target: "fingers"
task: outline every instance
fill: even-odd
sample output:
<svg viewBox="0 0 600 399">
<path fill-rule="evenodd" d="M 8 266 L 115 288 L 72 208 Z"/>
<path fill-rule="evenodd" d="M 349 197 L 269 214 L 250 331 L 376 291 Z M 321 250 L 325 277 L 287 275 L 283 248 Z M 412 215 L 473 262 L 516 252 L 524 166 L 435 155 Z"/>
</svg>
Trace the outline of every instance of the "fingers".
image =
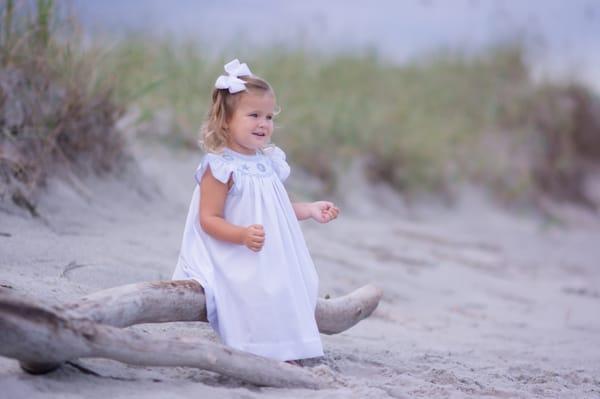
<svg viewBox="0 0 600 399">
<path fill-rule="evenodd" d="M 334 219 L 338 217 L 340 211 L 338 207 L 332 206 L 333 207 L 329 209 L 329 214 L 333 220 Z"/>
<path fill-rule="evenodd" d="M 264 226 L 256 224 L 254 225 L 248 226 L 248 234 L 247 239 L 245 243 L 248 248 L 255 252 L 257 252 L 261 250 L 264 244 L 265 238 Z"/>
<path fill-rule="evenodd" d="M 323 209 L 321 214 L 322 222 L 325 223 L 337 218 L 340 212 L 339 208 L 332 204 L 332 206 L 327 209 Z"/>
<path fill-rule="evenodd" d="M 262 249 L 263 245 L 261 244 L 248 244 L 247 247 L 251 250 L 255 252 L 259 252 Z"/>
<path fill-rule="evenodd" d="M 338 207 L 334 207 L 334 218 L 337 218 L 341 211 L 340 210 Z"/>
<path fill-rule="evenodd" d="M 261 239 L 250 239 L 246 244 L 247 247 L 253 251 L 257 252 L 261 250 L 264 245 L 264 238 L 259 238 Z"/>
<path fill-rule="evenodd" d="M 260 236 L 264 237 L 265 236 L 264 229 L 262 225 L 252 225 L 250 226 L 249 227 L 250 231 L 253 236 Z"/>
<path fill-rule="evenodd" d="M 320 201 L 319 203 L 322 210 L 327 210 L 335 206 L 334 205 L 332 202 L 326 201 Z"/>
</svg>

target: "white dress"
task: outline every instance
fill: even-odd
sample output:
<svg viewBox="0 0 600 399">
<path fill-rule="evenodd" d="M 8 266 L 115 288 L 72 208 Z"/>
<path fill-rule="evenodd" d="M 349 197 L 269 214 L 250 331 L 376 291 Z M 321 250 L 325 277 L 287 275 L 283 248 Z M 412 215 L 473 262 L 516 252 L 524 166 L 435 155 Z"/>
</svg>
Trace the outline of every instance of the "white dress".
<svg viewBox="0 0 600 399">
<path fill-rule="evenodd" d="M 174 280 L 195 279 L 204 287 L 208 320 L 224 344 L 237 349 L 279 360 L 289 360 L 323 356 L 322 346 L 314 315 L 318 288 L 318 276 L 287 193 L 282 182 L 288 177 L 290 170 L 283 151 L 277 147 L 271 147 L 254 155 L 244 155 L 227 148 L 220 154 L 206 153 L 195 174 L 198 184 L 208 167 L 216 179 L 224 183 L 233 175 L 233 184 L 226 198 L 224 209 L 224 219 L 238 226 L 263 225 L 265 233 L 265 243 L 260 252 L 254 252 L 244 246 L 215 239 L 202 230 L 198 218 L 200 195 L 199 184 L 194 190 L 186 222 L 179 259 L 173 275 Z"/>
</svg>

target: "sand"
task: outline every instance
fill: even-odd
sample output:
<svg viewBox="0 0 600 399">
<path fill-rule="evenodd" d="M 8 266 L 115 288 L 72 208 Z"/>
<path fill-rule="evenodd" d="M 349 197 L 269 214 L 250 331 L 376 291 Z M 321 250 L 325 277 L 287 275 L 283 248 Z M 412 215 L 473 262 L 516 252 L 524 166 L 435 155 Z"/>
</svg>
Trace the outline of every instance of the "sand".
<svg viewBox="0 0 600 399">
<path fill-rule="evenodd" d="M 537 217 L 509 213 L 492 206 L 484 196 L 468 189 L 454 208 L 446 208 L 434 202 L 413 204 L 409 208 L 387 188 L 364 184 L 351 173 L 346 182 L 352 188 L 338 198 L 343 213 L 336 222 L 324 226 L 307 220 L 302 225 L 321 278 L 320 294 L 341 295 L 371 281 L 386 290 L 380 306 L 371 317 L 343 334 L 323 337 L 325 358 L 304 365 L 335 384 L 325 391 L 261 388 L 198 369 L 130 366 L 106 359 L 78 359 L 45 376 L 32 376 L 21 371 L 16 360 L 0 357 L 0 396 L 8 398 L 116 398 L 137 396 L 147 398 L 221 397 L 326 398 L 468 398 L 489 397 L 512 398 L 600 398 L 600 221 L 597 215 L 575 211 L 574 223 L 556 224 Z M 198 154 L 146 145 L 136 149 L 138 164 L 112 178 L 85 177 L 79 187 L 57 180 L 50 182 L 38 205 L 44 219 L 35 219 L 5 204 L 0 207 L 0 286 L 49 303 L 61 303 L 101 289 L 141 281 L 169 279 L 175 264 L 193 182 L 191 176 L 199 158 Z M 216 337 L 205 323 L 169 323 L 131 327 L 142 333 L 172 335 L 200 335 L 214 341 Z M 295 171 L 289 185 L 297 198 L 307 198 L 319 191 L 319 184 Z"/>
</svg>

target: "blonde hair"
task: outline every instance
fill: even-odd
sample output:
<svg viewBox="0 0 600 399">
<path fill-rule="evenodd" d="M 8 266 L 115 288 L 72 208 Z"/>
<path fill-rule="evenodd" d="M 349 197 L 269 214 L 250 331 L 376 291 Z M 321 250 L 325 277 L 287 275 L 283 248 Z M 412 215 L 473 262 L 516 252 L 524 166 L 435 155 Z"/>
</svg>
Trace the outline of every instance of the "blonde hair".
<svg viewBox="0 0 600 399">
<path fill-rule="evenodd" d="M 246 90 L 233 94 L 229 93 L 228 89 L 213 89 L 212 96 L 212 105 L 202 125 L 200 133 L 200 144 L 202 149 L 206 152 L 220 152 L 227 144 L 228 134 L 225 128 L 225 123 L 228 122 L 234 113 L 241 97 L 245 93 L 251 92 L 264 94 L 269 93 L 274 95 L 274 91 L 268 82 L 261 78 L 256 76 L 244 76 L 239 78 L 245 82 Z"/>
</svg>

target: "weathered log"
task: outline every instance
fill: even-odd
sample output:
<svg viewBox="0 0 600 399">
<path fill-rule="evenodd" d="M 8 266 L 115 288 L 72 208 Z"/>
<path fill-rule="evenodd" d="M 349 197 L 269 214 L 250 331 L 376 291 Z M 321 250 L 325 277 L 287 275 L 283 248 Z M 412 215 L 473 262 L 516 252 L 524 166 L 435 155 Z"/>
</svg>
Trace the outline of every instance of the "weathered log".
<svg viewBox="0 0 600 399">
<path fill-rule="evenodd" d="M 119 327 L 123 327 L 135 324 L 182 321 L 207 321 L 204 292 L 200 284 L 193 280 L 146 282 L 121 286 L 97 292 L 72 303 L 63 306 L 64 310 L 74 317 L 88 318 L 98 323 Z M 370 284 L 362 287 L 347 295 L 331 299 L 318 299 L 315 315 L 319 331 L 325 334 L 335 334 L 347 330 L 372 313 L 377 306 L 382 295 L 382 290 Z"/>
<path fill-rule="evenodd" d="M 200 284 L 191 280 L 149 282 L 127 285 L 101 291 L 82 298 L 76 302 L 51 308 L 43 307 L 27 301 L 0 295 L 0 327 L 7 332 L 0 339 L 0 353 L 19 360 L 23 369 L 34 374 L 46 373 L 59 367 L 62 362 L 79 357 L 105 357 L 131 364 L 198 367 L 236 377 L 260 385 L 319 387 L 319 383 L 312 374 L 304 372 L 299 374 L 289 365 L 201 340 L 189 340 L 174 339 L 170 341 L 144 336 L 117 328 L 136 324 L 181 321 L 206 321 L 206 312 L 204 292 Z M 349 294 L 335 299 L 319 299 L 315 313 L 317 324 L 321 333 L 334 334 L 347 330 L 372 313 L 377 306 L 382 294 L 380 289 L 372 285 L 367 285 Z M 261 367 L 260 372 L 256 373 L 257 365 Z"/>
<path fill-rule="evenodd" d="M 362 320 L 370 316 L 377 306 L 383 294 L 383 290 L 371 284 L 368 284 L 350 293 L 337 298 L 325 299 L 319 298 L 317 304 L 315 315 L 318 327 L 321 333 L 330 335 L 339 333 L 347 330 L 355 325 Z"/>
<path fill-rule="evenodd" d="M 89 319 L 74 317 L 58 307 L 51 308 L 42 306 L 0 290 L 0 354 L 20 360 L 24 368 L 30 367 L 35 371 L 39 371 L 39 367 L 52 366 L 71 359 L 85 357 L 104 357 L 135 365 L 168 366 L 184 366 L 201 368 L 241 379 L 257 385 L 280 387 L 301 387 L 315 389 L 328 385 L 309 371 L 295 366 L 243 352 L 198 339 L 185 339 L 178 338 L 167 340 L 145 335 L 111 326 L 98 324 Z"/>
<path fill-rule="evenodd" d="M 184 321 L 207 321 L 204 292 L 202 286 L 194 280 L 178 280 L 176 281 L 167 281 L 145 282 L 125 285 L 99 291 L 62 306 L 62 308 L 74 317 L 81 317 L 90 319 L 98 323 L 110 325 L 116 327 L 124 327 L 144 323 L 154 323 Z"/>
</svg>

